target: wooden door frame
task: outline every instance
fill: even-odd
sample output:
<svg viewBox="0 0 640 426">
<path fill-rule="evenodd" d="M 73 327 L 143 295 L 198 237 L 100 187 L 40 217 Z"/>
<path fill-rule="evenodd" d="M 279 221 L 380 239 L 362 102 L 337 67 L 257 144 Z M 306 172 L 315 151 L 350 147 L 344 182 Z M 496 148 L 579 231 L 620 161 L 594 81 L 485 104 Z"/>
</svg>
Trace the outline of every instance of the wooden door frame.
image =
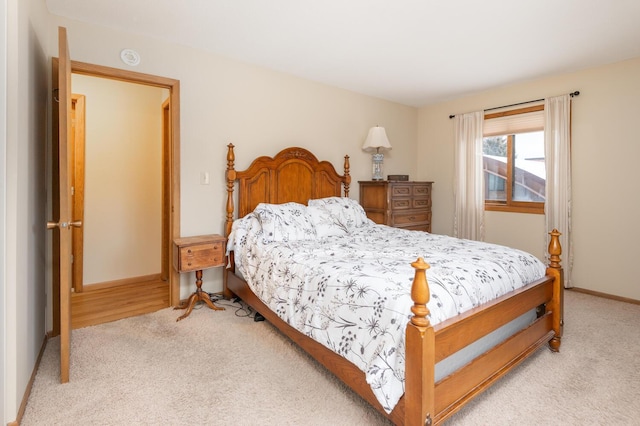
<svg viewBox="0 0 640 426">
<path fill-rule="evenodd" d="M 169 275 L 171 274 L 173 238 L 166 234 L 172 229 L 169 223 L 171 216 L 171 188 L 170 179 L 166 179 L 171 174 L 166 172 L 171 169 L 171 140 L 172 136 L 171 101 L 168 97 L 162 104 L 162 171 L 162 218 L 161 271 L 160 279 L 165 280 L 169 280 Z M 179 304 L 179 300 L 175 302 Z"/>
<path fill-rule="evenodd" d="M 170 205 L 165 207 L 169 214 L 169 231 L 166 237 L 167 241 L 162 241 L 163 247 L 171 247 L 173 240 L 180 236 L 180 81 L 174 79 L 98 65 L 71 60 L 71 73 L 103 78 L 169 89 L 169 116 L 170 148 L 164 152 L 168 155 L 169 173 L 169 181 L 162 186 L 169 191 L 168 201 Z M 167 272 L 169 284 L 169 302 L 171 306 L 178 306 L 180 302 L 180 282 L 179 275 L 172 267 Z M 59 294 L 60 284 L 54 273 L 53 290 L 53 335 L 59 334 L 59 298 L 54 296 Z M 163 250 L 163 256 L 171 257 L 171 251 Z M 162 259 L 166 264 L 171 265 L 171 259 Z M 53 58 L 55 66 L 59 58 Z"/>
<path fill-rule="evenodd" d="M 85 152 L 85 96 L 80 94 L 71 94 L 72 113 L 72 138 L 69 142 L 73 160 L 70 166 L 71 169 L 72 203 L 71 221 L 84 221 L 84 174 Z M 76 293 L 83 291 L 83 235 L 84 226 L 72 228 L 72 287 Z"/>
</svg>

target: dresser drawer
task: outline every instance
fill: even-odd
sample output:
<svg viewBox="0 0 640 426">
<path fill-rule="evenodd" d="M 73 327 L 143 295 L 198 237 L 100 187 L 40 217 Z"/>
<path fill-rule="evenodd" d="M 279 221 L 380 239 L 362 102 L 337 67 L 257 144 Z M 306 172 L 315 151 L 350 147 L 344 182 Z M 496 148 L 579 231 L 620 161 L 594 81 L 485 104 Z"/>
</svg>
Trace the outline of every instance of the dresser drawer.
<svg viewBox="0 0 640 426">
<path fill-rule="evenodd" d="M 430 223 L 431 217 L 431 212 L 425 211 L 407 211 L 409 212 L 395 213 L 392 214 L 392 226 L 399 226 L 419 224 L 426 223 Z"/>
<path fill-rule="evenodd" d="M 401 198 L 399 199 L 392 199 L 390 203 L 392 211 L 403 210 L 414 208 L 413 204 L 413 200 L 409 198 Z"/>
<path fill-rule="evenodd" d="M 431 200 L 427 198 L 400 198 L 398 199 L 392 199 L 390 205 L 391 203 L 391 209 L 392 211 L 412 209 L 430 209 L 431 205 Z"/>
<path fill-rule="evenodd" d="M 416 209 L 430 209 L 431 207 L 431 199 L 429 198 L 414 198 L 416 199 L 412 199 L 411 206 L 411 208 Z"/>
<path fill-rule="evenodd" d="M 431 184 L 418 184 L 412 183 L 402 184 L 394 183 L 391 189 L 391 198 L 400 197 L 431 197 Z"/>
<path fill-rule="evenodd" d="M 414 185 L 408 184 L 400 184 L 394 183 L 392 187 L 391 188 L 391 196 L 392 198 L 401 197 L 411 197 L 412 195 L 412 186 Z"/>
<path fill-rule="evenodd" d="M 411 225 L 395 226 L 398 228 L 403 228 L 401 229 L 420 231 L 427 232 L 431 232 L 431 228 L 430 223 L 426 223 L 422 224 L 416 225 Z"/>
<path fill-rule="evenodd" d="M 429 184 L 416 184 L 418 185 L 413 185 L 412 191 L 412 195 L 416 197 L 431 197 L 431 185 Z"/>
</svg>

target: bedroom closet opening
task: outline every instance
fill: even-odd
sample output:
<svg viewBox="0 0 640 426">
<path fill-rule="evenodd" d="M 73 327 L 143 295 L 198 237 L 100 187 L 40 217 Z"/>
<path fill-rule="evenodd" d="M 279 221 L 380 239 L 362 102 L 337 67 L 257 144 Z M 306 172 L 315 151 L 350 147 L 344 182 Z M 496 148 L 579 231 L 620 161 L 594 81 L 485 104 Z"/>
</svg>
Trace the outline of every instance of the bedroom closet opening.
<svg viewBox="0 0 640 426">
<path fill-rule="evenodd" d="M 71 88 L 72 95 L 70 151 L 72 155 L 69 168 L 71 183 L 73 221 L 81 222 L 82 226 L 72 228 L 71 307 L 71 328 L 74 329 L 155 311 L 179 303 L 179 280 L 171 265 L 171 248 L 173 239 L 179 232 L 179 165 L 177 128 L 179 105 L 178 82 L 169 79 L 72 61 Z M 60 307 L 54 304 L 54 325 Z"/>
</svg>

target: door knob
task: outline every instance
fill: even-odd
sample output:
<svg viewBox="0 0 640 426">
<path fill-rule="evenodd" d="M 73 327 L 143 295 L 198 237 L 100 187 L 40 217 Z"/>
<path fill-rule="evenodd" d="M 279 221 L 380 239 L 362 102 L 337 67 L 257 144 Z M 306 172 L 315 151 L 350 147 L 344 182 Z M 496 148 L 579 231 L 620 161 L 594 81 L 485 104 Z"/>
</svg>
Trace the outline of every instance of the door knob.
<svg viewBox="0 0 640 426">
<path fill-rule="evenodd" d="M 79 227 L 83 226 L 81 221 L 63 222 L 53 222 L 49 221 L 48 223 L 47 221 L 47 229 L 53 229 L 58 227 L 62 229 L 64 229 L 70 227 Z"/>
</svg>

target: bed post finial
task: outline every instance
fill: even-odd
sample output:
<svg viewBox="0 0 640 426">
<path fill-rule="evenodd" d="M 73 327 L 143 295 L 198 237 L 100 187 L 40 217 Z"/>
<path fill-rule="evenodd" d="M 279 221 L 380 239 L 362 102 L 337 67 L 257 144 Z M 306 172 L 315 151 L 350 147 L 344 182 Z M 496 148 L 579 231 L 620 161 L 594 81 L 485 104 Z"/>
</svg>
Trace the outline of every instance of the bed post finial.
<svg viewBox="0 0 640 426">
<path fill-rule="evenodd" d="M 226 221 L 225 224 L 225 236 L 230 236 L 233 219 L 233 214 L 234 210 L 233 195 L 234 183 L 236 179 L 236 172 L 234 168 L 235 155 L 233 150 L 234 146 L 231 142 L 228 146 L 226 175 L 227 185 Z"/>
<path fill-rule="evenodd" d="M 426 305 L 430 298 L 427 280 L 426 279 L 426 270 L 430 268 L 430 265 L 425 262 L 422 257 L 421 257 L 411 264 L 415 271 L 414 281 L 413 282 L 411 292 L 411 296 L 414 304 L 411 308 L 412 313 L 414 314 L 411 319 L 411 323 L 420 327 L 425 327 L 429 326 L 429 320 L 426 318 L 429 314 L 429 310 Z"/>
<path fill-rule="evenodd" d="M 561 267 L 560 263 L 561 259 L 560 254 L 561 256 L 562 251 L 559 239 L 560 235 L 562 235 L 557 229 L 553 229 L 549 234 L 551 237 L 548 248 L 549 258 L 549 267 L 557 269 Z"/>
<path fill-rule="evenodd" d="M 349 196 L 350 184 L 351 180 L 350 171 L 350 167 L 349 156 L 345 154 L 344 169 L 344 174 L 345 178 L 344 183 L 344 196 L 347 197 Z"/>
</svg>

